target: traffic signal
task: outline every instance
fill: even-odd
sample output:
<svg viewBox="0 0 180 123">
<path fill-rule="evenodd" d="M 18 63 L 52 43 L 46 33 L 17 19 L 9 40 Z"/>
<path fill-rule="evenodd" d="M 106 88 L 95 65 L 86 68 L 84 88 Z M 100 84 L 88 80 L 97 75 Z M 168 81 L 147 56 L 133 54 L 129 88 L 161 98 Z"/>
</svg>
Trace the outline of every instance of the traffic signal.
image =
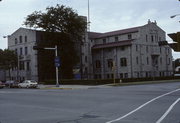
<svg viewBox="0 0 180 123">
<path fill-rule="evenodd" d="M 177 52 L 180 52 L 180 32 L 176 32 L 178 33 L 172 33 L 167 35 L 176 43 L 174 43 L 170 45 L 173 50 Z"/>
<path fill-rule="evenodd" d="M 158 42 L 159 46 L 168 45 L 168 42 L 166 41 L 160 41 Z"/>
</svg>

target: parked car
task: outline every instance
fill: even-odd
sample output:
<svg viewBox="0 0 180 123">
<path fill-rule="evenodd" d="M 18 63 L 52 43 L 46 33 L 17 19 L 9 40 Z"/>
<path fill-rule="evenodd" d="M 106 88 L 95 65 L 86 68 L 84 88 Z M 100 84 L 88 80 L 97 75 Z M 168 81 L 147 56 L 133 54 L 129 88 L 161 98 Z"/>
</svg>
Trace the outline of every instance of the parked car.
<svg viewBox="0 0 180 123">
<path fill-rule="evenodd" d="M 9 80 L 5 82 L 6 87 L 15 88 L 13 87 L 18 87 L 18 82 L 13 80 Z"/>
<path fill-rule="evenodd" d="M 5 86 L 5 84 L 4 83 L 0 81 L 0 88 L 4 88 Z"/>
<path fill-rule="evenodd" d="M 23 81 L 23 82 L 18 84 L 18 87 L 21 88 L 37 88 L 38 84 L 36 81 L 32 80 L 27 80 Z"/>
</svg>

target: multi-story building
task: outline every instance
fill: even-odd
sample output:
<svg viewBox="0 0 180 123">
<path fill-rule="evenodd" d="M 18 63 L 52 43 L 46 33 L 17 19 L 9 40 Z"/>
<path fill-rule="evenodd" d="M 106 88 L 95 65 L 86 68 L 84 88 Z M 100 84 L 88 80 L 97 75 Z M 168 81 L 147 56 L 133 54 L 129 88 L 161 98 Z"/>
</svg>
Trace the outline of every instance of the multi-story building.
<svg viewBox="0 0 180 123">
<path fill-rule="evenodd" d="M 8 49 L 13 50 L 15 51 L 18 56 L 18 67 L 12 69 L 11 72 L 11 79 L 15 80 L 19 80 L 20 81 L 26 79 L 31 79 L 38 80 L 38 70 L 37 55 L 37 51 L 33 50 L 33 46 L 36 45 L 37 37 L 37 32 L 34 30 L 27 29 L 23 28 L 19 28 L 19 29 L 14 32 L 14 33 L 9 36 L 8 37 Z"/>
<path fill-rule="evenodd" d="M 54 47 L 56 45 L 49 39 L 50 33 L 49 33 L 42 31 L 35 30 L 23 28 L 19 28 L 19 29 L 9 36 L 8 37 L 8 49 L 13 50 L 15 51 L 18 56 L 18 67 L 11 69 L 11 79 L 21 81 L 27 79 L 32 79 L 38 81 L 51 80 L 55 79 L 56 74 L 55 71 L 54 59 L 55 57 L 55 52 L 51 50 L 47 50 L 39 51 L 33 49 L 34 45 L 35 46 Z M 85 70 L 87 70 L 83 68 L 86 66 L 82 66 L 82 62 L 85 60 L 81 58 L 81 53 L 79 53 L 84 51 L 81 50 L 81 46 L 84 41 L 84 39 L 81 43 L 78 42 L 75 47 L 77 52 L 78 56 L 80 56 L 80 63 L 76 66 L 74 67 L 76 76 L 77 78 L 81 78 L 81 73 Z M 82 70 L 80 72 L 80 68 L 81 66 Z M 52 36 L 58 35 L 57 33 Z M 5 77 L 8 78 L 10 77 Z"/>
<path fill-rule="evenodd" d="M 151 22 L 149 19 L 148 24 L 142 26 L 126 29 L 104 33 L 90 32 L 86 33 L 82 42 L 76 45 L 78 54 L 80 57 L 80 62 L 74 69 L 75 74 L 80 74 L 79 78 L 86 79 L 100 79 L 113 78 L 115 74 L 115 78 L 138 78 L 151 77 L 170 76 L 173 74 L 172 59 L 172 55 L 171 48 L 167 45 L 159 45 L 159 41 L 160 42 L 166 41 L 166 33 L 161 28 L 157 26 L 156 22 Z M 40 57 L 47 57 L 39 53 L 35 50 L 33 50 L 33 46 L 38 45 L 39 42 L 47 41 L 44 37 L 45 33 L 42 31 L 32 30 L 30 29 L 20 28 L 8 37 L 8 48 L 15 51 L 18 55 L 19 64 L 18 68 L 12 69 L 12 79 L 16 79 L 21 80 L 27 79 L 44 80 L 54 77 L 55 73 L 54 65 L 53 60 L 49 61 L 50 63 L 48 65 L 43 63 L 48 61 L 42 61 Z"/>
<path fill-rule="evenodd" d="M 113 78 L 115 74 L 115 78 L 134 78 L 155 77 L 168 76 L 172 76 L 173 72 L 172 63 L 172 55 L 171 48 L 167 45 L 159 45 L 159 42 L 166 41 L 166 33 L 159 27 L 158 27 L 156 22 L 152 22 L 149 20 L 147 25 L 132 28 L 121 30 L 104 33 L 89 33 L 89 39 L 91 51 L 91 56 L 92 61 L 93 69 L 89 68 L 90 72 L 94 74 L 94 78 L 100 79 Z"/>
</svg>

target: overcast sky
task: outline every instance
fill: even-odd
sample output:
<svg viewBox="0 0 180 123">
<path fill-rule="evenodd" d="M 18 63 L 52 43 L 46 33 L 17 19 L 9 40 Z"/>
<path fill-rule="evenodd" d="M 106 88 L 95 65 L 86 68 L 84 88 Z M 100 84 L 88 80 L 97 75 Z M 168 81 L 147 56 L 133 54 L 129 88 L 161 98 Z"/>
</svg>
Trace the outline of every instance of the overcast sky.
<svg viewBox="0 0 180 123">
<path fill-rule="evenodd" d="M 170 17 L 171 15 L 180 14 L 180 2 L 177 0 L 90 0 L 90 11 L 91 31 L 98 32 L 105 32 L 134 27 L 143 25 L 147 24 L 148 18 L 152 21 L 156 20 L 158 26 L 164 30 L 167 34 L 176 32 L 180 30 L 180 25 L 179 21 L 180 19 L 180 15 L 172 19 Z M 87 6 L 88 0 L 2 0 L 0 3 L 0 49 L 4 49 L 7 48 L 7 39 L 3 38 L 3 36 L 11 35 L 17 29 L 24 26 L 22 25 L 25 20 L 26 16 L 30 14 L 35 11 L 44 11 L 47 6 L 55 6 L 56 4 L 65 5 L 74 9 L 80 15 L 87 16 L 88 11 Z M 174 58 L 180 57 L 180 53 L 173 53 Z M 167 35 L 167 40 L 169 41 L 171 40 Z"/>
</svg>

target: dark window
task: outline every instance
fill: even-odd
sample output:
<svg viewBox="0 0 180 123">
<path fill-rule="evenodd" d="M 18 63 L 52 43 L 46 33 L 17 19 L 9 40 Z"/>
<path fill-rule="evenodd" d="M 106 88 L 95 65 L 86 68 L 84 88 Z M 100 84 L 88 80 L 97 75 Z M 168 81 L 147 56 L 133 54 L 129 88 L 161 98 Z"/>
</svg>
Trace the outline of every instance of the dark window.
<svg viewBox="0 0 180 123">
<path fill-rule="evenodd" d="M 162 51 L 161 46 L 160 48 L 160 54 Z"/>
<path fill-rule="evenodd" d="M 27 36 L 25 36 L 25 42 L 27 42 Z"/>
<path fill-rule="evenodd" d="M 148 35 L 146 35 L 146 42 L 148 42 Z"/>
<path fill-rule="evenodd" d="M 120 60 L 121 64 L 120 62 L 121 66 L 127 66 L 127 59 L 125 58 L 121 58 Z"/>
<path fill-rule="evenodd" d="M 113 60 L 112 59 L 108 59 L 107 62 L 108 64 L 108 68 L 112 68 L 113 66 Z"/>
<path fill-rule="evenodd" d="M 109 79 L 110 78 L 108 73 L 107 75 L 107 79 Z"/>
<path fill-rule="evenodd" d="M 96 68 L 100 68 L 101 67 L 101 63 L 100 60 L 96 60 Z"/>
<path fill-rule="evenodd" d="M 147 65 L 149 65 L 149 58 L 147 56 Z"/>
<path fill-rule="evenodd" d="M 162 56 L 160 59 L 160 64 L 162 64 Z"/>
<path fill-rule="evenodd" d="M 28 49 L 29 48 L 25 47 L 25 55 L 29 54 L 28 53 Z"/>
<path fill-rule="evenodd" d="M 161 37 L 159 37 L 159 41 L 161 41 Z"/>
<path fill-rule="evenodd" d="M 24 49 L 20 48 L 20 55 L 24 54 L 23 53 L 22 49 L 23 50 Z"/>
<path fill-rule="evenodd" d="M 19 42 L 22 43 L 22 36 L 19 36 Z"/>
<path fill-rule="evenodd" d="M 146 47 L 146 51 L 148 54 L 148 50 L 149 50 L 147 45 Z"/>
<path fill-rule="evenodd" d="M 128 78 L 128 73 L 125 73 L 124 76 L 126 78 Z"/>
<path fill-rule="evenodd" d="M 136 59 L 136 63 L 139 64 L 139 60 L 137 56 Z"/>
<path fill-rule="evenodd" d="M 106 42 L 106 39 L 103 39 L 103 44 L 107 43 Z"/>
<path fill-rule="evenodd" d="M 15 50 L 15 54 L 17 55 L 18 54 L 18 50 L 16 48 Z"/>
<path fill-rule="evenodd" d="M 125 50 L 125 46 L 121 46 L 121 51 L 124 51 Z"/>
<path fill-rule="evenodd" d="M 118 37 L 115 37 L 115 42 L 119 41 L 118 40 Z"/>
<path fill-rule="evenodd" d="M 85 61 L 87 64 L 87 56 L 85 56 Z"/>
<path fill-rule="evenodd" d="M 138 51 L 138 45 L 136 45 L 136 51 Z"/>
<path fill-rule="evenodd" d="M 152 43 L 154 40 L 154 36 L 152 34 L 151 39 Z"/>
<path fill-rule="evenodd" d="M 17 38 L 15 38 L 15 44 L 17 44 L 18 40 L 17 42 Z"/>
<path fill-rule="evenodd" d="M 132 39 L 132 35 L 130 34 L 128 34 L 128 39 Z"/>
<path fill-rule="evenodd" d="M 123 78 L 123 73 L 120 73 L 120 78 Z"/>
<path fill-rule="evenodd" d="M 30 65 L 28 61 L 26 64 L 26 68 L 28 72 L 30 69 Z"/>
<path fill-rule="evenodd" d="M 24 63 L 25 62 L 21 61 L 19 63 L 19 68 L 20 70 L 24 70 Z"/>
</svg>

